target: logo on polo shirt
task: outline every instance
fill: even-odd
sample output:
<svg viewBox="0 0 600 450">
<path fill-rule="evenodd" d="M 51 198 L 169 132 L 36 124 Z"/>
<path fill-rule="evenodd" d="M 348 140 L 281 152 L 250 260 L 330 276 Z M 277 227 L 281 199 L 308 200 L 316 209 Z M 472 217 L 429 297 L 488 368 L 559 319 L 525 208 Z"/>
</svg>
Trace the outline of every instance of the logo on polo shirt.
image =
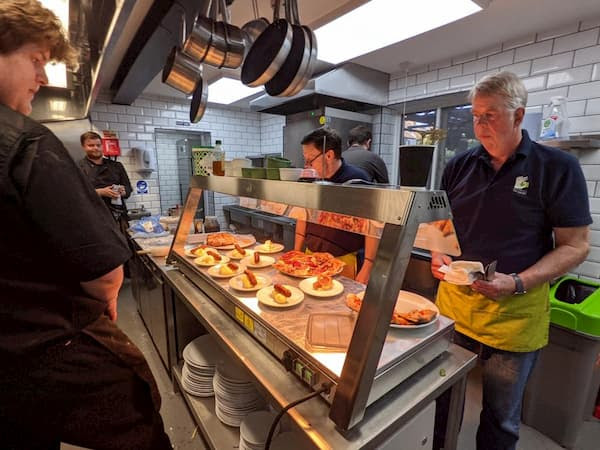
<svg viewBox="0 0 600 450">
<path fill-rule="evenodd" d="M 513 188 L 513 192 L 514 192 L 521 195 L 526 195 L 529 184 L 528 176 L 519 176 L 515 178 L 515 183 Z"/>
</svg>

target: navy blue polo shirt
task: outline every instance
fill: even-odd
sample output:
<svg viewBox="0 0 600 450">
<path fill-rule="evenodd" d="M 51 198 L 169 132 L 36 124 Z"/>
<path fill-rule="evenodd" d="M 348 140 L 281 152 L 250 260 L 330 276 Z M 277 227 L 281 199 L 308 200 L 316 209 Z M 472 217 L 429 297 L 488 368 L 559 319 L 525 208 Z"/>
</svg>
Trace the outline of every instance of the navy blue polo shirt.
<svg viewBox="0 0 600 450">
<path fill-rule="evenodd" d="M 479 146 L 453 157 L 447 165 L 442 180 L 441 189 L 446 190 L 450 202 L 455 226 L 462 251 L 461 259 L 480 261 L 485 264 L 498 259 L 497 271 L 504 273 L 521 272 L 535 263 L 553 248 L 552 229 L 556 227 L 577 227 L 592 224 L 585 180 L 578 160 L 567 152 L 531 141 L 527 132 L 522 130 L 522 139 L 516 151 L 503 165 L 498 172 L 493 169 L 490 156 L 483 146 Z"/>
<path fill-rule="evenodd" d="M 342 157 L 341 161 L 342 163 L 340 167 L 328 180 L 334 183 L 338 183 L 340 184 L 353 179 L 360 179 L 370 181 L 370 177 L 365 170 L 347 163 L 346 163 Z"/>
<path fill-rule="evenodd" d="M 354 233 L 310 222 L 308 222 L 306 230 L 305 247 L 314 252 L 328 252 L 335 256 L 341 256 L 349 253 L 358 251 L 364 247 L 364 236 L 361 234 Z M 346 163 L 342 160 L 342 166 L 327 180 L 336 183 L 343 183 L 352 179 L 360 179 L 368 181 L 370 177 L 364 170 Z"/>
</svg>

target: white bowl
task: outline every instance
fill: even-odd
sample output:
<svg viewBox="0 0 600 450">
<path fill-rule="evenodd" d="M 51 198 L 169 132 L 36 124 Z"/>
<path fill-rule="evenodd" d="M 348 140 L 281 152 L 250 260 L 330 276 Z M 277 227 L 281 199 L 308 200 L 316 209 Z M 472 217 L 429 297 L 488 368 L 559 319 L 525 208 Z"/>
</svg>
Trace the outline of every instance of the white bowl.
<svg viewBox="0 0 600 450">
<path fill-rule="evenodd" d="M 280 179 L 284 181 L 297 181 L 302 175 L 302 173 L 304 169 L 300 168 L 280 168 L 279 171 L 280 175 Z"/>
</svg>

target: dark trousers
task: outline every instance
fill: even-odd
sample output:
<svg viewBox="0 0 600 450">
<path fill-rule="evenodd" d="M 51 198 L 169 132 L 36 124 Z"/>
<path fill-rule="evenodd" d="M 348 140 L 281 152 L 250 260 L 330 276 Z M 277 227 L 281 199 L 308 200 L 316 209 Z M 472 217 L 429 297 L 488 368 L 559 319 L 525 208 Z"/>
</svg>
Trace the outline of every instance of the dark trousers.
<svg viewBox="0 0 600 450">
<path fill-rule="evenodd" d="M 152 449 L 161 450 L 171 449 L 170 441 L 164 430 L 163 423 L 158 411 L 159 406 L 153 403 L 150 386 L 111 352 L 87 335 L 79 334 L 70 340 L 54 346 L 33 357 L 28 356 L 26 362 L 12 361 L 9 365 L 5 360 L 0 370 L 0 448 L 15 450 L 41 450 L 58 449 L 62 442 L 94 449 Z"/>
</svg>

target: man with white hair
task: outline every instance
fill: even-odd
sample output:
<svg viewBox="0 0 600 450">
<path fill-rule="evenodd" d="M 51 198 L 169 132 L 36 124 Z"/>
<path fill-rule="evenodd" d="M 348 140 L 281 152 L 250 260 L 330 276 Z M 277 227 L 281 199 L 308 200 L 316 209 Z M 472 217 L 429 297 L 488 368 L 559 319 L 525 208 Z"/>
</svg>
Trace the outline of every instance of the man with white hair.
<svg viewBox="0 0 600 450">
<path fill-rule="evenodd" d="M 547 344 L 549 329 L 549 281 L 565 273 L 585 260 L 589 250 L 589 226 L 591 218 L 585 180 L 577 159 L 564 151 L 531 141 L 526 131 L 521 128 L 527 100 L 527 91 L 517 76 L 509 72 L 503 72 L 482 78 L 470 91 L 474 131 L 481 145 L 457 155 L 446 165 L 440 188 L 447 192 L 464 260 L 480 261 L 485 265 L 497 259 L 497 271 L 492 280 L 477 280 L 471 286 L 460 286 L 444 281 L 444 274 L 439 272 L 440 265 L 452 262 L 450 256 L 437 253 L 432 254 L 432 273 L 441 280 L 436 302 L 441 312 L 455 320 L 455 342 L 479 354 L 483 370 L 483 404 L 477 436 L 477 450 L 515 449 L 518 440 L 523 392 L 541 348 Z"/>
</svg>

